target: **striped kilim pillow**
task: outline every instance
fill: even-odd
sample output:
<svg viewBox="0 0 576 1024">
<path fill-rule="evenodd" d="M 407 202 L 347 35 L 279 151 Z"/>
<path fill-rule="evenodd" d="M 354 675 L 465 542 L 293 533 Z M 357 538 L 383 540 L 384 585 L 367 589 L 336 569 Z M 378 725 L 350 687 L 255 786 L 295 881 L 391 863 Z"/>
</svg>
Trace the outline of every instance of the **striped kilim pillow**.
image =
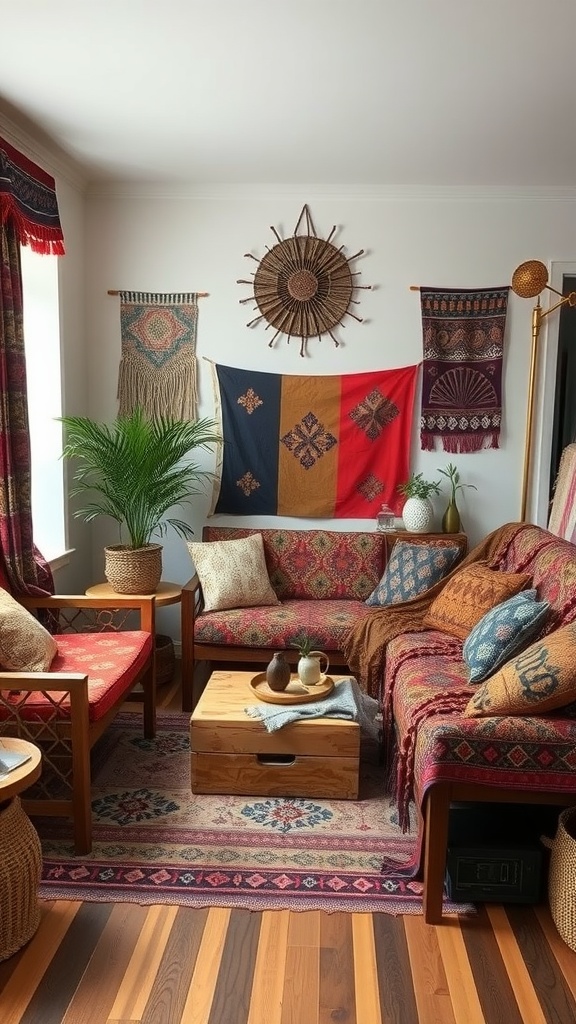
<svg viewBox="0 0 576 1024">
<path fill-rule="evenodd" d="M 522 590 L 531 582 L 531 576 L 525 573 L 507 573 L 490 569 L 483 563 L 475 562 L 457 572 L 448 580 L 432 603 L 423 621 L 425 627 L 446 632 L 464 641 L 472 629 L 490 609 Z"/>
</svg>

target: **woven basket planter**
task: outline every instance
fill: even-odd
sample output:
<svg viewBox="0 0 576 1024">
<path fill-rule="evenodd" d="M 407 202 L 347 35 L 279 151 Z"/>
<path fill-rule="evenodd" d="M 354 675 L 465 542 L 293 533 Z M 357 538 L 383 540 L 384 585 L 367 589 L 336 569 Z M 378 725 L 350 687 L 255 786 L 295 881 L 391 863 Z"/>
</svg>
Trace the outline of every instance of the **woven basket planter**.
<svg viewBox="0 0 576 1024">
<path fill-rule="evenodd" d="M 156 685 L 165 685 L 172 681 L 175 668 L 175 652 L 173 640 L 170 636 L 162 634 L 156 634 L 155 639 L 155 651 Z"/>
<path fill-rule="evenodd" d="M 115 592 L 119 594 L 152 594 L 157 590 L 162 574 L 162 546 L 158 544 L 152 544 L 136 549 L 121 545 L 105 547 L 105 577 Z"/>
<path fill-rule="evenodd" d="M 555 838 L 551 844 L 547 840 L 545 845 L 550 846 L 551 850 L 548 883 L 548 895 L 551 914 L 560 936 L 572 950 L 576 951 L 576 808 L 572 807 L 565 810 L 560 814 Z"/>
<path fill-rule="evenodd" d="M 37 930 L 40 920 L 38 893 L 42 863 L 41 848 L 37 833 L 28 817 L 22 809 L 19 797 L 14 797 L 0 811 L 0 961 L 8 958 L 29 941 Z"/>
</svg>

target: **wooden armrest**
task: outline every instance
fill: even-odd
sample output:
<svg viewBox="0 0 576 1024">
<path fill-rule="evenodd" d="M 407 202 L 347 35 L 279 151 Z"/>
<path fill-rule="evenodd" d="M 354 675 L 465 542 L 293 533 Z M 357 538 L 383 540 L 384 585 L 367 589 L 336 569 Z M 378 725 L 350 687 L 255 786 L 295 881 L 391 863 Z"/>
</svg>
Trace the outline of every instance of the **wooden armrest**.
<svg viewBox="0 0 576 1024">
<path fill-rule="evenodd" d="M 46 597 L 22 595 L 18 597 L 19 602 L 29 610 L 36 609 L 52 609 L 56 610 L 64 608 L 78 609 L 115 610 L 128 610 L 133 609 L 140 613 L 140 628 L 147 633 L 155 634 L 155 595 L 140 596 L 132 595 L 118 595 L 113 598 L 107 597 L 91 597 L 84 595 L 54 595 Z"/>
<path fill-rule="evenodd" d="M 182 590 L 190 591 L 194 592 L 200 588 L 200 583 L 199 578 L 196 573 L 187 583 L 183 585 Z"/>
<path fill-rule="evenodd" d="M 41 690 L 52 691 L 74 691 L 88 685 L 88 675 L 77 673 L 37 672 L 14 672 L 0 671 L 0 690 L 22 690 L 37 691 Z"/>
</svg>

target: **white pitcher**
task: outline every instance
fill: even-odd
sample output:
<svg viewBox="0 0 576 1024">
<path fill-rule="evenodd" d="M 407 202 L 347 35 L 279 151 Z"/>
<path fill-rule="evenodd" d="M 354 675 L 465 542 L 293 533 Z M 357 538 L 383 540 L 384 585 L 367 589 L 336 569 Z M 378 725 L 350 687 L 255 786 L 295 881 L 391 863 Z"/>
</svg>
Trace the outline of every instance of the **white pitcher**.
<svg viewBox="0 0 576 1024">
<path fill-rule="evenodd" d="M 319 683 L 323 674 L 327 674 L 329 667 L 329 661 L 328 657 L 324 652 L 318 651 L 312 651 L 307 655 L 300 657 L 297 668 L 300 681 L 306 686 L 312 686 Z M 321 659 L 325 659 L 325 666 L 322 671 L 321 664 Z"/>
</svg>

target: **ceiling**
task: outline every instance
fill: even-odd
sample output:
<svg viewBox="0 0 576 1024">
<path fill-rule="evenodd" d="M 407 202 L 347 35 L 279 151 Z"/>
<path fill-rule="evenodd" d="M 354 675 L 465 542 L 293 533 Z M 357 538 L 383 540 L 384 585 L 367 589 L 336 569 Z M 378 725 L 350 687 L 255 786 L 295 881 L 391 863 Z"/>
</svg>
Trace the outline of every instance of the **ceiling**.
<svg viewBox="0 0 576 1024">
<path fill-rule="evenodd" d="M 576 3 L 572 0 L 301 0 L 51 0 L 0 0 L 0 23 L 3 42 L 0 66 L 0 110 L 28 129 L 37 127 L 82 167 L 86 181 L 291 184 L 487 186 L 576 186 Z"/>
</svg>

